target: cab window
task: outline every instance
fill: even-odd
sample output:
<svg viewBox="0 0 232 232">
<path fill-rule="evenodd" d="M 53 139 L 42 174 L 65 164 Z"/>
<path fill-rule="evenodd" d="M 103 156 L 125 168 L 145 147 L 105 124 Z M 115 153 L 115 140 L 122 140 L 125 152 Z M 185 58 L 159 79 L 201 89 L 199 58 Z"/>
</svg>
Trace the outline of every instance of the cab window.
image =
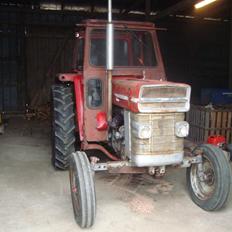
<svg viewBox="0 0 232 232">
<path fill-rule="evenodd" d="M 149 66 L 153 67 L 157 65 L 157 63 L 152 37 L 150 32 L 146 31 L 137 31 L 127 29 L 129 30 L 114 30 L 114 66 Z M 97 66 L 106 66 L 106 34 L 105 30 L 101 29 L 95 29 L 91 31 L 90 48 L 90 64 Z"/>
</svg>

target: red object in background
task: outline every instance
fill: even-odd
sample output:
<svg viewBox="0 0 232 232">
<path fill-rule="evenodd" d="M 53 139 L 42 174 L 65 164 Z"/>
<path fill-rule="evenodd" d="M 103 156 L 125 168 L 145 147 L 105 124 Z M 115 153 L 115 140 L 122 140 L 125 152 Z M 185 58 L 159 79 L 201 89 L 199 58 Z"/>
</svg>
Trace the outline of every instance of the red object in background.
<svg viewBox="0 0 232 232">
<path fill-rule="evenodd" d="M 101 131 L 104 130 L 106 130 L 108 128 L 107 117 L 106 113 L 104 112 L 98 112 L 97 115 L 96 120 L 97 118 L 97 128 L 96 126 L 97 130 Z"/>
<path fill-rule="evenodd" d="M 225 145 L 226 141 L 225 137 L 223 136 L 209 136 L 207 140 L 207 143 L 210 144 L 220 147 L 223 147 Z"/>
</svg>

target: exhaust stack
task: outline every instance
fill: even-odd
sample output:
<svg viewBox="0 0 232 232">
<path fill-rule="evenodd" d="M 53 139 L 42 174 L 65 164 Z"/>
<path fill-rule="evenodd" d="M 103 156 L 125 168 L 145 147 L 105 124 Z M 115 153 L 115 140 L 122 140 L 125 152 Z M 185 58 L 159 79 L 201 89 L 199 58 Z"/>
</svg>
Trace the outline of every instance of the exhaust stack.
<svg viewBox="0 0 232 232">
<path fill-rule="evenodd" d="M 114 61 L 113 60 L 114 55 L 113 47 L 114 49 L 113 43 L 114 41 L 113 36 L 114 32 L 113 34 L 114 28 L 113 30 L 112 15 L 112 0 L 108 0 L 108 19 L 106 31 L 106 60 L 106 66 L 107 70 L 106 71 L 107 75 L 108 87 L 108 113 L 107 118 L 109 123 L 112 119 L 112 77 L 113 65 Z"/>
</svg>

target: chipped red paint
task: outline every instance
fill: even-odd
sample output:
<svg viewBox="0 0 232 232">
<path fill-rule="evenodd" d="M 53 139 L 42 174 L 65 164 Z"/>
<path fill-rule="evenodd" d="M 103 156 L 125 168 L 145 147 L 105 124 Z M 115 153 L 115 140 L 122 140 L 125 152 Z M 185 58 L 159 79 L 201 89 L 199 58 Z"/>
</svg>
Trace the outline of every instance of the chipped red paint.
<svg viewBox="0 0 232 232">
<path fill-rule="evenodd" d="M 73 82 L 76 75 L 77 77 L 77 74 L 75 73 L 59 73 L 58 75 L 58 79 L 63 82 Z"/>
<path fill-rule="evenodd" d="M 187 85 L 179 83 L 175 83 L 166 81 L 156 80 L 146 79 L 142 79 L 142 77 L 114 77 L 112 82 L 113 86 L 113 104 L 129 110 L 136 113 L 139 112 L 138 106 L 137 102 L 133 101 L 133 99 L 139 99 L 139 93 L 142 86 L 147 85 L 151 85 L 149 86 L 156 85 L 162 85 L 166 86 L 170 85 L 175 86 L 187 86 Z"/>
<path fill-rule="evenodd" d="M 75 96 L 76 102 L 77 119 L 79 132 L 80 140 L 83 141 L 84 137 L 84 128 L 83 111 L 84 102 L 83 97 L 83 88 L 82 81 L 83 77 L 81 76 L 76 76 L 74 79 Z"/>
</svg>

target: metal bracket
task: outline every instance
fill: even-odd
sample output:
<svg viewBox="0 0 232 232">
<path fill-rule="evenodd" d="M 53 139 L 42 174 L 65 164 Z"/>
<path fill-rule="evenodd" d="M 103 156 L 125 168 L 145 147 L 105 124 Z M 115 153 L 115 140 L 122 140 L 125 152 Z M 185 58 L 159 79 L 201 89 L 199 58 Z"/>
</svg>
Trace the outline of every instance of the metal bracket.
<svg viewBox="0 0 232 232">
<path fill-rule="evenodd" d="M 90 165 L 92 166 L 92 170 L 95 171 L 104 171 L 108 170 L 108 167 L 107 163 L 98 163 Z"/>
<path fill-rule="evenodd" d="M 129 162 L 127 161 L 111 161 L 104 163 L 98 163 L 96 162 L 98 160 L 95 160 L 95 162 L 92 162 L 91 161 L 92 169 L 95 171 L 104 171 L 113 169 L 117 169 L 126 167 L 130 166 Z"/>
<path fill-rule="evenodd" d="M 196 155 L 198 156 L 194 156 L 190 157 L 191 156 L 184 157 L 184 158 L 181 164 L 180 165 L 181 168 L 185 168 L 189 167 L 193 164 L 197 164 L 202 162 L 202 156 L 200 155 Z"/>
<path fill-rule="evenodd" d="M 144 167 L 139 167 L 131 166 L 131 164 L 127 161 L 110 161 L 112 162 L 100 163 L 91 163 L 91 165 L 93 172 L 100 171 L 107 171 L 110 173 L 131 174 L 136 173 L 148 173 L 148 168 Z"/>
</svg>

